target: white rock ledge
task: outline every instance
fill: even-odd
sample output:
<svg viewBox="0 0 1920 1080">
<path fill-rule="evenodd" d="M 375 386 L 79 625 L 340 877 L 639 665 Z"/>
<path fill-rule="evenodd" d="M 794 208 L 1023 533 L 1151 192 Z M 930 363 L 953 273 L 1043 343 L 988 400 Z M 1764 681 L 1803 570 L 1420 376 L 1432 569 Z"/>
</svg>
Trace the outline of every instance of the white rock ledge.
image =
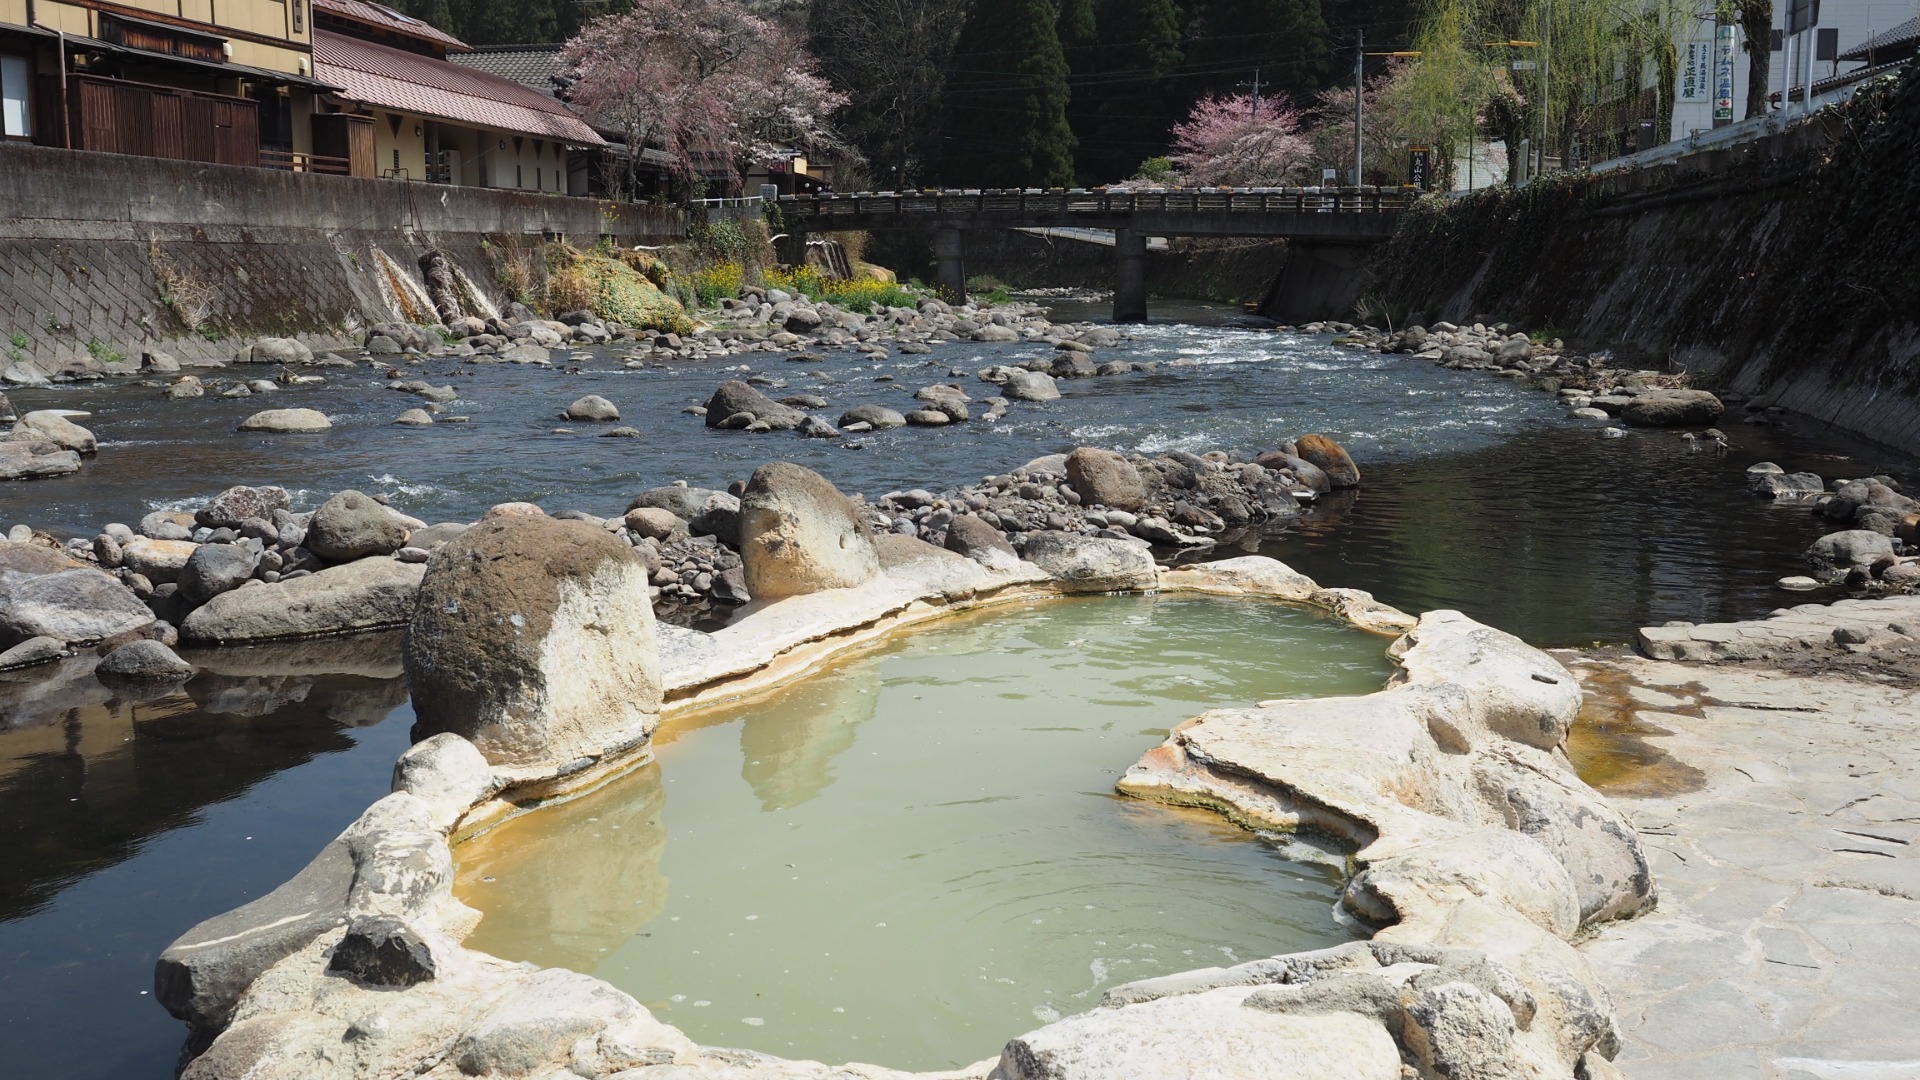
<svg viewBox="0 0 1920 1080">
<path fill-rule="evenodd" d="M 1158 572 L 1159 589 L 1312 603 L 1374 632 L 1406 632 L 1389 650 L 1401 669 L 1384 691 L 1355 698 L 1273 702 L 1211 711 L 1184 723 L 1119 781 L 1123 792 L 1217 809 L 1253 828 L 1329 833 L 1354 847 L 1344 905 L 1382 928 L 1370 941 L 1130 984 L 1110 991 L 1102 1007 L 1013 1039 L 999 1058 L 946 1074 L 907 1074 L 868 1065 L 829 1066 L 698 1046 L 616 988 L 579 973 L 509 963 L 460 945 L 481 916 L 452 898 L 453 839 L 550 799 L 577 795 L 649 759 L 645 745 L 597 761 L 494 766 L 460 735 L 443 733 L 413 746 L 396 766 L 394 788 L 280 890 L 190 930 L 160 957 L 156 996 L 193 1029 L 196 1050 L 183 1080 L 490 1077 L 777 1080 L 928 1077 L 1011 1080 L 1192 1078 L 1611 1078 L 1615 1038 L 1609 1001 L 1567 939 L 1585 925 L 1644 909 L 1654 898 L 1644 859 L 1622 818 L 1576 779 L 1561 746 L 1580 701 L 1575 680 L 1547 655 L 1451 611 L 1411 618 L 1356 591 L 1325 589 L 1274 560 L 1252 557 Z M 943 552 L 881 550 L 884 575 L 858 587 L 801 595 L 757 607 L 717 634 L 660 633 L 661 681 L 668 713 L 799 677 L 843 651 L 946 613 L 1078 590 L 1028 563 L 993 571 Z"/>
</svg>

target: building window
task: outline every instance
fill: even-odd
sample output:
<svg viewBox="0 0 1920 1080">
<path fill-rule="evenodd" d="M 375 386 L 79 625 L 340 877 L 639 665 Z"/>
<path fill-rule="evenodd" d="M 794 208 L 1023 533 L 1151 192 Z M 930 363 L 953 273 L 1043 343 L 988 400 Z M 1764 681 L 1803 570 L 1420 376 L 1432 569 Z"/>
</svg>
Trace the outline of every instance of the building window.
<svg viewBox="0 0 1920 1080">
<path fill-rule="evenodd" d="M 544 170 L 541 168 L 536 168 L 536 188 L 544 191 Z"/>
<path fill-rule="evenodd" d="M 524 188 L 523 171 L 523 166 L 516 164 L 516 180 L 515 184 L 516 188 Z"/>
<path fill-rule="evenodd" d="M 28 57 L 0 54 L 0 136 L 26 138 L 32 136 L 29 97 L 32 67 Z"/>
</svg>

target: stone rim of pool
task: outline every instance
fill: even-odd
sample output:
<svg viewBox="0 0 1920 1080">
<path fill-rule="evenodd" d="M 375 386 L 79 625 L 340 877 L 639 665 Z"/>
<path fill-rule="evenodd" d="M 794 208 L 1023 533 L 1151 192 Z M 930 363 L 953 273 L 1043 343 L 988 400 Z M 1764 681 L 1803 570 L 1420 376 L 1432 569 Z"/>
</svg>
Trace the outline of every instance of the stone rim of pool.
<svg viewBox="0 0 1920 1080">
<path fill-rule="evenodd" d="M 1176 569 L 1137 565 L 1092 539 L 1072 537 L 1064 557 L 1001 571 L 935 558 L 902 561 L 858 586 L 796 595 L 761 606 L 714 636 L 662 630 L 652 691 L 670 711 L 796 679 L 844 650 L 952 611 L 1059 593 L 1156 590 L 1274 598 L 1321 607 L 1367 630 L 1403 633 L 1388 652 L 1399 668 L 1385 689 L 1362 697 L 1294 700 L 1218 708 L 1185 722 L 1118 781 L 1123 793 L 1218 810 L 1244 826 L 1338 836 L 1353 849 L 1342 904 L 1380 928 L 1370 940 L 1112 988 L 1099 1008 L 1012 1038 L 999 1058 L 944 1075 L 1003 1079 L 1209 1074 L 1401 1078 L 1403 1062 L 1424 1075 L 1466 1075 L 1495 1063 L 1535 1076 L 1609 1076 L 1616 1042 L 1607 996 L 1568 941 L 1584 926 L 1649 907 L 1655 890 L 1630 826 L 1575 776 L 1561 748 L 1581 700 L 1577 683 L 1556 661 L 1512 637 L 1448 611 L 1412 619 L 1357 592 L 1323 588 L 1272 559 L 1252 557 Z M 793 1077 L 846 1075 L 829 1066 L 702 1048 L 599 979 L 558 968 L 531 971 L 462 947 L 479 914 L 453 900 L 450 837 L 532 804 L 603 783 L 646 758 L 647 743 L 624 726 L 585 755 L 576 730 L 548 744 L 557 754 L 495 767 L 463 736 L 443 732 L 414 745 L 395 767 L 395 788 L 282 890 L 193 929 L 163 954 L 155 976 L 161 1002 L 190 1023 L 204 1049 L 184 1077 L 429 1075 L 645 1075 L 650 1065 L 680 1064 L 682 1075 Z M 592 591 L 573 565 L 553 603 Z M 914 1075 L 861 1066 L 855 1076 Z"/>
</svg>

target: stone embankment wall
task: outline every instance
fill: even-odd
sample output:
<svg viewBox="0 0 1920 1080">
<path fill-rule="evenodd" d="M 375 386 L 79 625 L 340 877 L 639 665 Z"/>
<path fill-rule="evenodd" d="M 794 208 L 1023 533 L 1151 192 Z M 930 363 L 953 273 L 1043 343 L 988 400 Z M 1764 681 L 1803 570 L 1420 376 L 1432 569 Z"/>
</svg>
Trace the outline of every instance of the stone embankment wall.
<svg viewBox="0 0 1920 1080">
<path fill-rule="evenodd" d="M 76 365 L 109 371 L 138 366 L 142 350 L 166 351 L 183 360 L 231 358 L 238 340 L 264 335 L 304 337 L 319 345 L 343 341 L 356 328 L 379 321 L 437 322 L 421 291 L 418 257 L 432 248 L 445 252 L 485 302 L 501 306 L 513 299 L 515 275 L 538 261 L 541 240 L 566 236 L 585 248 L 606 237 L 624 245 L 669 243 L 685 237 L 684 221 L 675 210 L 538 194 L 349 178 L 0 144 L 0 368 L 20 378 Z"/>
<path fill-rule="evenodd" d="M 1920 75 L 1908 71 L 1801 126 L 1738 150 L 1699 154 L 1668 166 L 1628 173 L 1559 178 L 1518 190 L 1493 190 L 1451 203 L 1428 200 L 1410 214 L 1393 241 L 1376 249 L 1365 297 L 1401 325 L 1442 319 L 1462 324 L 1482 315 L 1541 329 L 1655 369 L 1693 374 L 1705 384 L 1743 393 L 1893 445 L 1911 445 L 1920 434 L 1920 267 L 1911 256 L 1910 240 L 1920 229 L 1920 183 L 1910 165 L 1920 134 Z"/>
</svg>

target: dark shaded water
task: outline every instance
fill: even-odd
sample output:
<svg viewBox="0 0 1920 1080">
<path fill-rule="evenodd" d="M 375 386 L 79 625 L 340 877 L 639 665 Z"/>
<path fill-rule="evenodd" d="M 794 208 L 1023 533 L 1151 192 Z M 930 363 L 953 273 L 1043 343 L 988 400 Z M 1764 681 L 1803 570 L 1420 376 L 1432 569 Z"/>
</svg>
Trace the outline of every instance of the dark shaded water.
<svg viewBox="0 0 1920 1080">
<path fill-rule="evenodd" d="M 858 451 L 789 436 L 710 432 L 680 411 L 729 375 L 720 364 L 629 372 L 605 356 L 574 372 L 425 363 L 408 374 L 458 385 L 469 424 L 407 430 L 389 422 L 418 399 L 389 391 L 371 367 L 338 373 L 329 385 L 234 401 L 157 402 L 157 388 L 115 385 L 8 392 L 21 408 L 87 408 L 103 449 L 78 477 L 0 487 L 0 526 L 22 523 L 85 535 L 161 506 L 193 506 L 232 482 L 285 484 L 305 509 L 343 486 L 389 493 L 395 505 L 429 520 L 469 520 L 495 502 L 523 499 L 609 515 L 642 488 L 676 479 L 717 486 L 775 458 L 805 462 L 852 491 L 955 484 L 1082 443 L 1142 451 L 1266 448 L 1313 429 L 1345 442 L 1367 473 L 1362 491 L 1328 501 L 1266 551 L 1329 584 L 1363 587 L 1410 611 L 1453 606 L 1545 646 L 1628 639 L 1639 624 L 1754 616 L 1788 601 L 1770 582 L 1801 567 L 1800 552 L 1822 530 L 1804 511 L 1772 507 L 1743 493 L 1743 468 L 1762 458 L 1832 476 L 1884 472 L 1914 480 L 1913 462 L 1827 433 L 1726 424 L 1729 453 L 1696 453 L 1671 432 L 1602 439 L 1595 424 L 1568 420 L 1553 399 L 1494 378 L 1330 347 L 1325 339 L 1159 324 L 1118 355 L 1163 362 L 1160 374 L 1064 382 L 1061 402 L 1017 405 L 1004 422 L 868 435 Z M 182 1030 L 149 997 L 152 957 L 184 928 L 279 885 L 385 788 L 410 723 L 395 666 L 342 668 L 292 655 L 233 654 L 240 670 L 203 676 L 174 699 L 134 703 L 31 673 L 0 680 L 0 1048 L 7 1075 L 152 1079 L 169 1076 Z M 877 364 L 836 352 L 820 365 L 753 357 L 757 369 L 835 404 L 902 403 L 912 388 L 1043 351 L 1037 346 L 957 345 Z M 247 436 L 233 431 L 240 418 L 264 407 L 316 406 L 334 417 L 336 429 L 322 436 Z M 611 397 L 643 439 L 599 439 L 588 424 L 559 435 L 555 413 L 584 392 Z M 989 388 L 968 375 L 954 379 L 982 397 Z"/>
<path fill-rule="evenodd" d="M 326 650 L 248 650 L 193 657 L 210 667 L 183 688 L 142 700 L 106 690 L 88 673 L 29 671 L 0 676 L 0 993 L 0 1072 L 9 1077 L 156 1080 L 170 1076 L 185 1030 L 151 998 L 153 963 L 160 950 L 192 924 L 275 889 L 387 789 L 392 762 L 407 747 L 411 716 L 396 656 L 397 640 L 331 644 Z"/>
</svg>

